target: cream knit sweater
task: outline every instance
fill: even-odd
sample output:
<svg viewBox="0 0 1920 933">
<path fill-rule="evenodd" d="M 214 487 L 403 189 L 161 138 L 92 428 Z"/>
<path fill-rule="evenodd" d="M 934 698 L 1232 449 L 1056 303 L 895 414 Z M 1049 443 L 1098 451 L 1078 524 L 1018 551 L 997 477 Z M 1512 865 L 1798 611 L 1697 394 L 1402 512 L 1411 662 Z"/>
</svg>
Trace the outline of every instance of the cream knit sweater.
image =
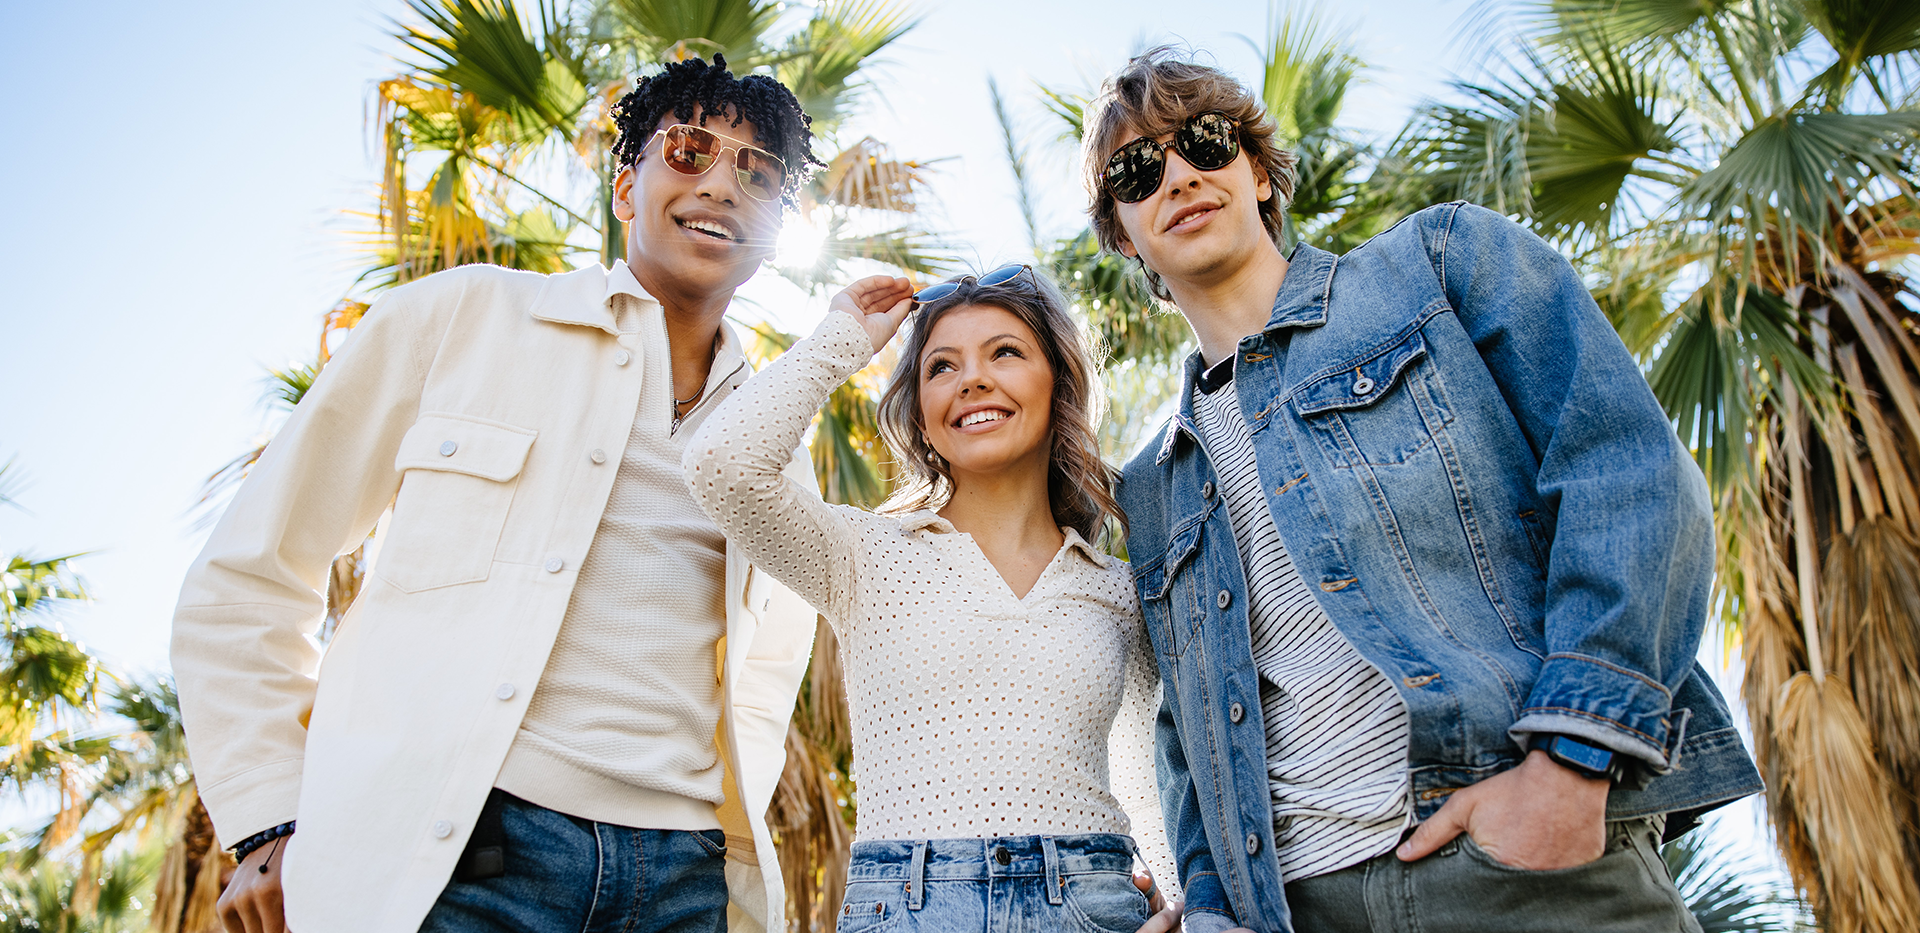
<svg viewBox="0 0 1920 933">
<path fill-rule="evenodd" d="M 636 333 L 644 383 L 625 451 L 594 451 L 592 455 L 619 457 L 618 471 L 550 657 L 495 786 L 531 802 L 578 817 L 625 826 L 683 830 L 720 828 L 713 806 L 723 800 L 723 771 L 714 740 L 722 700 L 714 653 L 724 625 L 725 538 L 687 494 L 680 467 L 683 448 L 703 420 L 748 373 L 737 338 L 724 326 L 703 398 L 671 432 L 671 361 L 661 305 L 620 293 L 613 298 L 617 324 L 622 333 Z M 611 274 L 631 275 L 622 265 Z"/>
</svg>

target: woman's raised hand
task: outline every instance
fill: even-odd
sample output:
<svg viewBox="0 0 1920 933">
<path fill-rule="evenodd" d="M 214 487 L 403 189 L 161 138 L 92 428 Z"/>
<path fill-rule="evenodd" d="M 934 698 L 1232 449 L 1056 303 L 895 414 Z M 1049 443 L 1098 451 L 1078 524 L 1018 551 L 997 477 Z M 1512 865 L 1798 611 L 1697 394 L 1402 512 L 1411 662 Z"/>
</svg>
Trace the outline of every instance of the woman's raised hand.
<svg viewBox="0 0 1920 933">
<path fill-rule="evenodd" d="M 830 309 L 842 311 L 856 318 L 869 335 L 875 353 L 879 352 L 896 332 L 912 306 L 913 286 L 907 278 L 872 276 L 858 280 L 834 296 L 830 302 Z"/>
</svg>

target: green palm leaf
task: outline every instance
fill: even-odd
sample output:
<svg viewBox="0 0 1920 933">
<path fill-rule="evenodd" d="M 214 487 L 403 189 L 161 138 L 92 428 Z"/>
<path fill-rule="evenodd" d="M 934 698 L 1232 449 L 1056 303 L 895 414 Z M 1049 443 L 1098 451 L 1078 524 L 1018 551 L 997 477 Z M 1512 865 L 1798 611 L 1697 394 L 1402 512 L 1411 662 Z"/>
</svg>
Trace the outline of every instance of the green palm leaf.
<svg viewBox="0 0 1920 933">
<path fill-rule="evenodd" d="M 575 131 L 575 119 L 589 97 L 579 65 L 532 33 L 511 0 L 408 0 L 408 4 L 430 27 L 405 27 L 400 40 L 425 58 L 419 70 L 446 87 L 472 95 L 480 104 L 513 116 L 513 138 L 532 142 L 551 132 L 570 139 Z M 561 30 L 554 16 L 542 6 L 547 36 L 556 36 Z"/>
<path fill-rule="evenodd" d="M 855 79 L 868 60 L 917 25 L 921 17 L 885 0 L 828 0 L 800 32 L 790 39 L 775 72 L 780 81 L 792 90 L 818 131 L 830 135 L 844 118 L 848 101 L 865 83 Z"/>
<path fill-rule="evenodd" d="M 605 7 L 632 37 L 641 41 L 640 59 L 650 61 L 694 55 L 706 57 L 717 52 L 726 55 L 730 68 L 740 74 L 776 59 L 764 46 L 764 38 L 782 12 L 783 4 L 772 0 L 611 0 Z"/>
<path fill-rule="evenodd" d="M 1867 186 L 1877 180 L 1899 181 L 1910 173 L 1909 161 L 1916 135 L 1920 133 L 1920 113 L 1857 114 L 1815 112 L 1779 114 L 1756 125 L 1712 168 L 1687 185 L 1680 196 L 1683 206 L 1704 213 L 1716 222 L 1744 226 L 1752 244 L 1766 242 L 1772 225 L 1777 225 L 1792 269 L 1800 238 L 1822 241 L 1837 226 L 1854 226 L 1850 213 L 1857 199 L 1870 199 Z"/>
<path fill-rule="evenodd" d="M 1648 379 L 1654 393 L 1668 413 L 1675 417 L 1680 438 L 1692 446 L 1696 458 L 1716 489 L 1725 489 L 1753 467 L 1750 427 L 1756 412 L 1774 395 L 1774 382 L 1760 375 L 1763 371 L 1791 380 L 1804 398 L 1820 401 L 1834 398 L 1833 380 L 1800 346 L 1806 335 L 1794 308 L 1776 294 L 1724 281 L 1701 288 L 1681 312 L 1667 344 L 1654 361 Z"/>
<path fill-rule="evenodd" d="M 1871 70 L 1873 59 L 1920 51 L 1920 4 L 1905 0 L 1801 0 L 1810 23 L 1838 54 L 1833 66 L 1814 81 L 1831 96 L 1842 95 L 1860 70 L 1867 69 L 1883 104 L 1892 107 L 1896 102 L 1885 93 L 1882 76 Z"/>
</svg>

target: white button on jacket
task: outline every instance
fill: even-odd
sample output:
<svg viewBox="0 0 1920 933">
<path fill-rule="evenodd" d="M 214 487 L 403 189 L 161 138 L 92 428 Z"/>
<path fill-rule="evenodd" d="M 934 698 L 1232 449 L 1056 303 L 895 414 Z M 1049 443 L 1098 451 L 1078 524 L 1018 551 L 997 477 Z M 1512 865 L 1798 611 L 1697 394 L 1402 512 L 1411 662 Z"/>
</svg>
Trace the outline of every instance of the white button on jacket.
<svg viewBox="0 0 1920 933">
<path fill-rule="evenodd" d="M 617 472 L 584 462 L 579 453 L 629 433 L 643 382 L 633 354 L 618 347 L 611 299 L 618 292 L 649 300 L 623 263 L 550 276 L 476 265 L 441 273 L 384 294 L 327 367 L 241 487 L 186 579 L 175 621 L 172 656 L 200 794 L 225 845 L 297 817 L 299 831 L 287 841 L 283 882 L 289 928 L 308 930 L 415 930 L 445 885 L 519 726 L 526 705 L 502 703 L 515 685 L 536 685 L 569 601 L 575 575 L 546 572 L 554 556 L 587 554 Z M 718 738 L 730 777 L 719 816 L 727 835 L 731 931 L 784 927 L 783 889 L 765 815 L 784 762 L 784 739 L 816 625 L 812 608 L 756 571 L 730 543 L 725 564 L 726 625 L 719 670 L 724 706 Z M 324 676 L 310 636 L 322 622 L 330 563 L 363 542 L 391 503 L 365 587 L 328 646 Z M 814 489 L 807 457 L 797 457 L 789 473 Z M 736 364 L 716 359 L 719 379 Z"/>
</svg>

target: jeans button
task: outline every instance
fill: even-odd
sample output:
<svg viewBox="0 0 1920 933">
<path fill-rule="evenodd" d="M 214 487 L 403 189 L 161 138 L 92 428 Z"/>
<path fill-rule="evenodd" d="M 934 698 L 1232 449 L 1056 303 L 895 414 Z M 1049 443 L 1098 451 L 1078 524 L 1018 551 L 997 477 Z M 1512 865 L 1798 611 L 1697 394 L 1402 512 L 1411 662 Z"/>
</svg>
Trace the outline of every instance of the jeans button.
<svg viewBox="0 0 1920 933">
<path fill-rule="evenodd" d="M 1010 864 L 1011 858 L 1010 852 L 1004 847 L 996 847 L 994 854 L 995 861 L 999 864 L 1003 866 Z"/>
<path fill-rule="evenodd" d="M 1256 855 L 1260 849 L 1260 840 L 1256 833 L 1248 833 L 1246 841 L 1246 849 L 1249 856 Z"/>
<path fill-rule="evenodd" d="M 1202 491 L 1203 499 L 1212 499 L 1216 488 L 1213 482 L 1209 481 L 1203 484 Z"/>
<path fill-rule="evenodd" d="M 1232 595 L 1228 590 L 1222 589 L 1218 594 L 1216 598 L 1217 607 L 1223 610 L 1228 608 L 1231 604 L 1232 600 Z"/>
<path fill-rule="evenodd" d="M 1231 722 L 1236 723 L 1241 722 L 1244 716 L 1244 708 L 1241 703 L 1235 702 L 1229 706 L 1229 718 Z"/>
</svg>

